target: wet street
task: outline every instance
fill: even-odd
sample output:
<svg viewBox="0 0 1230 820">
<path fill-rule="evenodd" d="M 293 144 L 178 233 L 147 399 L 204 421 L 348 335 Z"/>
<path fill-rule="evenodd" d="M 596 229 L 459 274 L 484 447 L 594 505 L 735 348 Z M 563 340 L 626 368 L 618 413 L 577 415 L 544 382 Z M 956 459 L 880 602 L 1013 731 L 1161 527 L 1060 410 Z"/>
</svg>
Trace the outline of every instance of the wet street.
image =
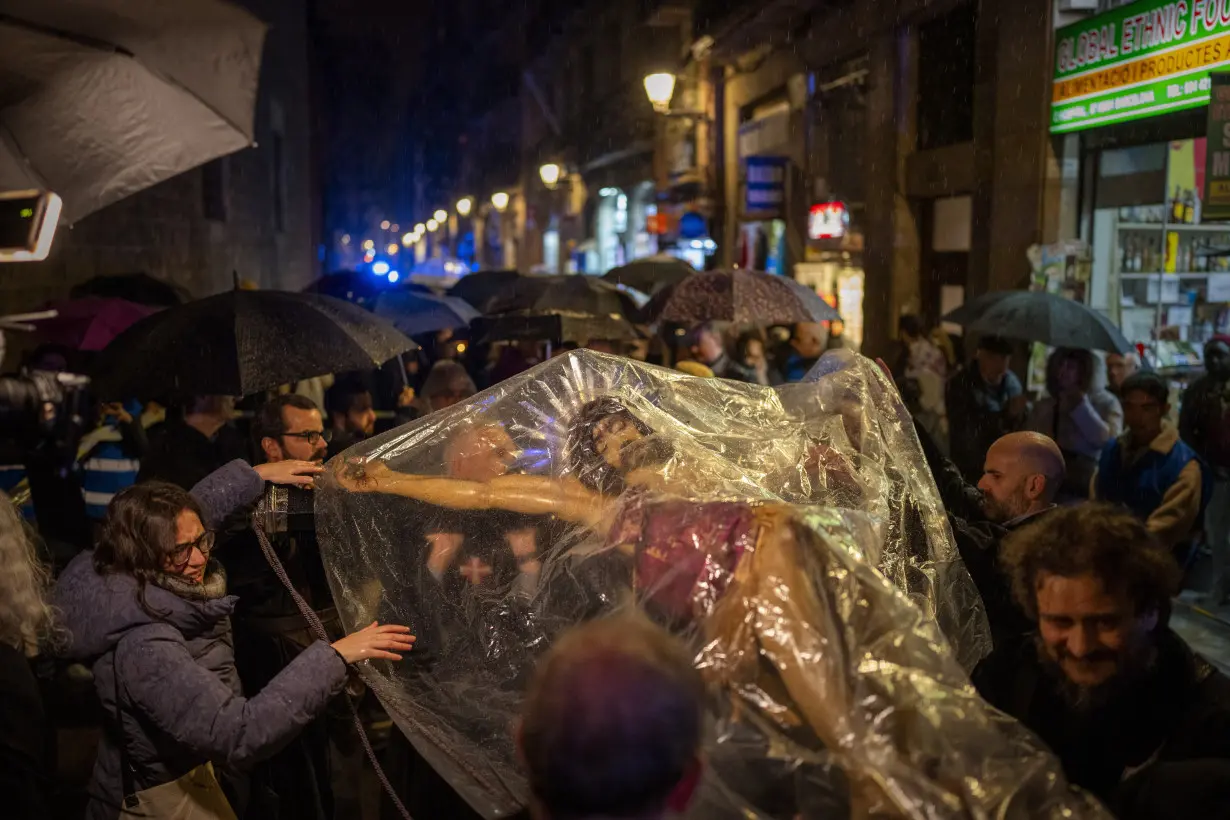
<svg viewBox="0 0 1230 820">
<path fill-rule="evenodd" d="M 1215 613 L 1205 608 L 1186 594 L 1178 599 L 1171 620 L 1172 627 L 1194 650 L 1219 668 L 1222 672 L 1230 674 L 1230 621 L 1223 619 L 1230 617 L 1230 613 L 1221 608 Z"/>
</svg>

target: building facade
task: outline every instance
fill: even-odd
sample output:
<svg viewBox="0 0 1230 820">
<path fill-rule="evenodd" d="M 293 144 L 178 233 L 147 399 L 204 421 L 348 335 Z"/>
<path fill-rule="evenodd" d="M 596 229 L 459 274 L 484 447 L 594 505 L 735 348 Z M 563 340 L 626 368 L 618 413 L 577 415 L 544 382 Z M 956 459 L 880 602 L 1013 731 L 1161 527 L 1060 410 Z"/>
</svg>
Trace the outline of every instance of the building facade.
<svg viewBox="0 0 1230 820">
<path fill-rule="evenodd" d="M 312 70 L 307 1 L 245 0 L 240 3 L 268 24 L 255 120 L 255 146 L 184 173 L 97 212 L 58 232 L 51 256 L 45 262 L 0 265 L 0 314 L 35 308 L 53 300 L 66 298 L 72 286 L 93 276 L 143 272 L 173 283 L 200 297 L 232 288 L 235 275 L 265 288 L 298 289 L 312 281 L 318 270 L 319 197 L 313 162 Z"/>
<path fill-rule="evenodd" d="M 1059 192 L 1047 204 L 1047 226 L 1060 251 L 1045 261 L 1038 284 L 1081 300 L 1111 318 L 1129 342 L 1139 346 L 1155 370 L 1181 383 L 1201 371 L 1203 345 L 1215 335 L 1230 332 L 1230 116 L 1230 86 L 1224 73 L 1230 64 L 1222 45 L 1230 32 L 1230 11 L 1222 4 L 1139 0 L 1133 3 L 1104 3 L 1098 16 L 1057 16 L 1053 64 L 1047 76 L 1050 103 L 1048 123 L 1057 159 L 1053 172 L 1059 181 Z"/>
<path fill-rule="evenodd" d="M 511 194 L 508 210 L 483 232 L 478 261 L 486 266 L 599 273 L 634 258 L 666 250 L 697 264 L 750 267 L 796 277 L 814 286 L 847 316 L 846 337 L 873 352 L 886 349 L 902 313 L 917 313 L 932 322 L 967 298 L 990 290 L 1023 287 L 1029 282 L 1028 249 L 1058 234 L 1054 204 L 1063 195 L 1057 145 L 1048 133 L 1048 96 L 1055 12 L 1008 0 L 895 0 L 875 4 L 812 0 L 668 0 L 658 3 L 577 4 L 571 11 L 544 1 L 525 10 L 523 60 L 506 65 L 520 80 L 500 102 L 472 113 L 455 192 L 475 196 L 477 222 L 493 210 L 487 199 L 497 189 Z M 649 105 L 642 79 L 657 70 L 675 75 L 674 94 L 661 112 Z M 561 181 L 544 186 L 538 171 L 545 163 L 561 167 Z M 521 145 L 515 169 L 512 142 Z"/>
</svg>

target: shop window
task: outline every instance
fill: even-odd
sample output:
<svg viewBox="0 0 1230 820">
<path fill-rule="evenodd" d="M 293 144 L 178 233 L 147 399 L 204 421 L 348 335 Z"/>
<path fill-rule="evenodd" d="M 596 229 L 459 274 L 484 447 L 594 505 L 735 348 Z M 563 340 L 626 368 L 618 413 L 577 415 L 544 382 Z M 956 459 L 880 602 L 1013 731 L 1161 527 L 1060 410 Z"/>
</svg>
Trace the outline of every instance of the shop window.
<svg viewBox="0 0 1230 820">
<path fill-rule="evenodd" d="M 976 7 L 971 3 L 919 28 L 918 43 L 918 92 L 917 123 L 919 148 L 926 150 L 973 140 L 973 108 L 977 21 Z"/>
</svg>

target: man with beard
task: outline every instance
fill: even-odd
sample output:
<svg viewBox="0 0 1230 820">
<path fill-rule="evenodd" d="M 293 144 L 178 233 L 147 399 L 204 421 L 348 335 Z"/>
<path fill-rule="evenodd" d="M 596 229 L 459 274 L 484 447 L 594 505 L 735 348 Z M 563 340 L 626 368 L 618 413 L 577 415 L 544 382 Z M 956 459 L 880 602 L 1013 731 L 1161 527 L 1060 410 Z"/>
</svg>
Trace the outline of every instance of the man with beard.
<svg viewBox="0 0 1230 820">
<path fill-rule="evenodd" d="M 916 421 L 915 426 L 926 458 L 947 510 L 958 550 L 983 600 L 995 647 L 1018 644 L 1032 627 L 1014 602 L 1005 579 L 998 566 L 1001 539 L 1038 515 L 1047 514 L 1055 508 L 1054 497 L 1064 482 L 1065 464 L 1061 451 L 1052 439 L 1039 433 L 1027 432 L 1011 433 L 997 440 L 986 453 L 982 477 L 976 488 L 966 482 L 959 468 L 945 456 L 923 428 Z"/>
<path fill-rule="evenodd" d="M 353 784 L 360 775 L 361 761 L 358 744 L 344 700 L 338 700 L 330 711 L 307 726 L 303 733 L 273 757 L 257 766 L 252 806 L 267 815 L 322 820 L 347 815 L 356 808 L 357 792 Z M 249 522 L 242 518 L 232 522 L 233 537 L 218 555 L 227 570 L 229 589 L 239 597 L 233 619 L 236 662 L 245 691 L 258 692 L 315 640 L 294 599 L 267 562 Z M 323 465 L 331 436 L 325 428 L 320 410 L 310 398 L 296 394 L 279 395 L 261 406 L 251 424 L 254 449 L 267 465 L 293 460 Z M 327 581 L 314 533 L 272 533 L 269 539 L 291 583 L 332 635 L 341 636 L 343 632 Z"/>
<path fill-rule="evenodd" d="M 974 670 L 973 680 L 980 695 L 1036 732 L 1060 758 L 1069 780 L 1101 797 L 1122 818 L 1170 818 L 1230 817 L 1230 681 L 1196 654 L 1169 628 L 1170 597 L 1178 587 L 1179 569 L 1169 553 L 1139 518 L 1107 505 L 1089 504 L 1057 510 L 1005 538 L 1001 559 L 1017 603 L 1036 625 L 1035 640 L 1013 649 L 998 648 Z"/>
</svg>

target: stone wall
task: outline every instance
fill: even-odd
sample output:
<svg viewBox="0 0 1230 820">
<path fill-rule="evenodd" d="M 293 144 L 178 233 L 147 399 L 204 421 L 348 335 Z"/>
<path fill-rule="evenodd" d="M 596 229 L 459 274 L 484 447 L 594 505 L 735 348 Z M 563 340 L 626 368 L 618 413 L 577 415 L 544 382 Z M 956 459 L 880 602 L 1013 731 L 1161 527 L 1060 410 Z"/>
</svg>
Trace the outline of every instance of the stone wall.
<svg viewBox="0 0 1230 820">
<path fill-rule="evenodd" d="M 174 282 L 199 297 L 231 288 L 233 271 L 265 288 L 299 289 L 315 278 L 319 203 L 311 165 L 312 123 L 309 78 L 309 39 L 305 0 L 243 0 L 242 4 L 270 25 L 265 47 L 256 117 L 256 145 L 221 160 L 226 220 L 205 219 L 203 169 L 193 169 L 84 218 L 72 227 L 61 226 L 49 259 L 41 263 L 0 265 L 0 315 L 39 307 L 51 300 L 66 298 L 73 285 L 97 275 L 143 272 Z M 284 208 L 280 226 L 275 217 L 280 175 Z"/>
</svg>

